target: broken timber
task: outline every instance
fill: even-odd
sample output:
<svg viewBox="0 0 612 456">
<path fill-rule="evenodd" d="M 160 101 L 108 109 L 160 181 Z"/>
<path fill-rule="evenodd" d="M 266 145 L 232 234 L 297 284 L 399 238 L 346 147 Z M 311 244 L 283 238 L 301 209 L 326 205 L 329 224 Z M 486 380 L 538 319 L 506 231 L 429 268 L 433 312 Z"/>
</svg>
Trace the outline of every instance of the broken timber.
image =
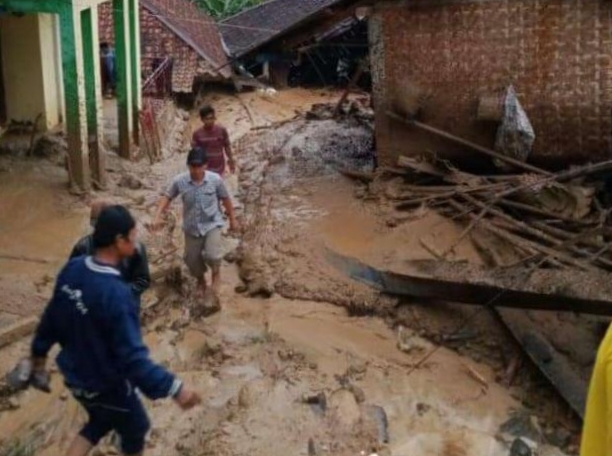
<svg viewBox="0 0 612 456">
<path fill-rule="evenodd" d="M 333 265 L 356 280 L 364 282 L 386 293 L 400 295 L 449 301 L 449 297 L 455 302 L 493 306 L 503 322 L 531 359 L 569 405 L 580 417 L 584 418 L 587 388 L 587 383 L 555 349 L 547 339 L 539 331 L 536 325 L 519 309 L 530 309 L 564 311 L 573 311 L 598 315 L 612 315 L 612 302 L 597 300 L 590 300 L 563 296 L 513 290 L 487 285 L 454 282 L 419 276 L 413 276 L 377 270 L 354 259 L 329 251 L 328 258 Z"/>
<path fill-rule="evenodd" d="M 341 255 L 335 252 L 328 251 L 328 259 L 336 268 L 344 272 L 354 279 L 368 284 L 388 294 L 457 302 L 468 304 L 535 310 L 564 311 L 606 316 L 612 316 L 612 301 L 580 298 L 561 295 L 548 294 L 504 288 L 497 286 L 478 283 L 463 283 L 418 275 L 410 275 L 378 270 L 355 259 Z"/>
<path fill-rule="evenodd" d="M 526 317 L 525 312 L 521 312 L 514 309 L 495 309 L 501 319 L 512 335 L 539 369 L 557 390 L 574 411 L 583 419 L 586 406 L 586 396 L 588 384 L 571 366 L 566 359 L 558 354 L 546 337 L 542 335 L 533 321 Z"/>
</svg>

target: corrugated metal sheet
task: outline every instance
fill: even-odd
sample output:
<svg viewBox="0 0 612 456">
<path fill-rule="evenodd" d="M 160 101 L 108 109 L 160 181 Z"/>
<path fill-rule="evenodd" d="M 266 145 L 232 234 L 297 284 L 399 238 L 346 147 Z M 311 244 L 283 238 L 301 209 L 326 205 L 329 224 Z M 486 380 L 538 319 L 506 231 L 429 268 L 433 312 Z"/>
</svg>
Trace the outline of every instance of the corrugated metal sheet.
<svg viewBox="0 0 612 456">
<path fill-rule="evenodd" d="M 225 42 L 233 56 L 241 56 L 266 43 L 278 35 L 286 31 L 324 9 L 341 2 L 343 0 L 272 0 L 244 11 L 223 21 L 219 26 Z"/>
</svg>

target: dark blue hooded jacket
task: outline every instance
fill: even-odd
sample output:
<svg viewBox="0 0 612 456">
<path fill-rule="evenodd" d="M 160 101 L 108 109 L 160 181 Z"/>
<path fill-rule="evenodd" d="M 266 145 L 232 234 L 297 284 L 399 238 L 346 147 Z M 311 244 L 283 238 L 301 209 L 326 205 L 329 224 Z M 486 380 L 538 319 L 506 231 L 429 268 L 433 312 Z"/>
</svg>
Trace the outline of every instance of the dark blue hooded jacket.
<svg viewBox="0 0 612 456">
<path fill-rule="evenodd" d="M 154 399 L 175 395 L 182 384 L 170 373 L 150 360 L 148 350 L 142 340 L 133 294 L 117 269 L 96 262 L 92 256 L 76 258 L 67 263 L 59 274 L 53 296 L 46 308 L 32 344 L 32 356 L 45 357 L 56 342 L 62 347 L 57 359 L 58 365 L 69 387 L 95 393 L 102 393 L 117 387 L 122 382 L 129 381 L 137 387 L 149 398 Z"/>
</svg>

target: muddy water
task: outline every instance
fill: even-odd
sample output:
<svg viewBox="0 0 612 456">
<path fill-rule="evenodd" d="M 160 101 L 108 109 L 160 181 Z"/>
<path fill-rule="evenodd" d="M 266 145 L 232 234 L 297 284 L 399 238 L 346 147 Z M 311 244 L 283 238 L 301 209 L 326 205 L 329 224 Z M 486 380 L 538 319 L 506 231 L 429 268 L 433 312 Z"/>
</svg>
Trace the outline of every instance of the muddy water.
<svg viewBox="0 0 612 456">
<path fill-rule="evenodd" d="M 33 161 L 16 165 L 9 173 L 3 173 L 0 182 L 0 264 L 1 275 L 38 275 L 48 273 L 54 273 L 65 260 L 75 240 L 86 232 L 87 226 L 86 210 L 64 195 L 66 191 L 66 176 L 64 170 L 49 164 L 40 165 Z M 45 262 L 6 260 L 1 256 L 22 257 Z"/>
</svg>

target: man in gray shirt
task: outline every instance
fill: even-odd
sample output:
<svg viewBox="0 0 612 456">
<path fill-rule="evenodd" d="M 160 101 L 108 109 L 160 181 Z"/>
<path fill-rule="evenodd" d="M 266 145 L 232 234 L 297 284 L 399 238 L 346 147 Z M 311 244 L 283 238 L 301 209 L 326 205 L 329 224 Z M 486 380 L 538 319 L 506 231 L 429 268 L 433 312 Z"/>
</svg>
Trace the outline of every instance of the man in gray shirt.
<svg viewBox="0 0 612 456">
<path fill-rule="evenodd" d="M 158 230 L 162 222 L 162 216 L 174 199 L 180 196 L 183 203 L 183 229 L 185 237 L 185 262 L 191 274 L 198 280 L 203 294 L 207 291 L 206 271 L 209 266 L 212 273 L 211 288 L 216 295 L 219 291 L 220 281 L 220 268 L 222 257 L 221 230 L 224 225 L 224 219 L 220 209 L 219 200 L 222 204 L 230 222 L 230 230 L 237 231 L 238 227 L 232 203 L 222 178 L 218 174 L 206 170 L 207 160 L 206 152 L 201 148 L 194 148 L 188 153 L 187 162 L 189 172 L 178 175 L 172 181 L 160 200 L 153 227 Z"/>
</svg>

